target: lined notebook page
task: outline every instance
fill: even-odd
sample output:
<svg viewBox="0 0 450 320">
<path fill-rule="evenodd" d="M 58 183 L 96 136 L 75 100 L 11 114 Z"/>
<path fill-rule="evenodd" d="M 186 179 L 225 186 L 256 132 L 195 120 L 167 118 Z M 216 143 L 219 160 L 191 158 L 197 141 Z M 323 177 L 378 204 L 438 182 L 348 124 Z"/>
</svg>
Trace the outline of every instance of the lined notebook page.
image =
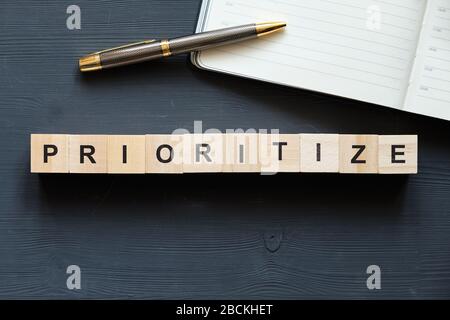
<svg viewBox="0 0 450 320">
<path fill-rule="evenodd" d="M 291 86 L 314 90 L 397 108 L 403 106 L 426 5 L 426 0 L 297 0 L 210 0 L 204 23 L 204 30 L 210 30 L 247 23 L 279 20 L 286 21 L 288 25 L 286 31 L 248 42 L 198 53 L 197 61 L 199 65 L 206 68 Z"/>
<path fill-rule="evenodd" d="M 450 120 L 450 0 L 430 0 L 424 20 L 424 25 L 417 53 L 416 64 L 413 71 L 411 87 L 408 93 L 405 110 Z"/>
</svg>

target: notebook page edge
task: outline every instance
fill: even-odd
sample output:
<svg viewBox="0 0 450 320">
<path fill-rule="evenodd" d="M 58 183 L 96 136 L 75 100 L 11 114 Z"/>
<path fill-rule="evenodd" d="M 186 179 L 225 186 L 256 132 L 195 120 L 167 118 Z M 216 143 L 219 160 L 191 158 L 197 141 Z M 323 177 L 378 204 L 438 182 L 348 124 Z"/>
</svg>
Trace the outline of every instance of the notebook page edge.
<svg viewBox="0 0 450 320">
<path fill-rule="evenodd" d="M 430 0 L 427 4 L 426 12 L 424 16 L 424 22 L 422 28 L 422 33 L 419 42 L 414 66 L 410 80 L 410 83 L 402 110 L 413 113 L 446 120 L 450 120 L 450 102 L 421 96 L 420 91 L 424 83 L 422 80 L 425 72 L 424 69 L 429 68 L 428 72 L 434 73 L 432 72 L 438 67 L 429 66 L 426 62 L 426 50 L 430 48 L 432 35 L 430 33 L 435 27 L 432 22 L 434 10 L 439 2 L 435 0 Z M 423 107 L 426 103 L 427 108 Z M 444 109 L 440 108 L 442 104 Z"/>
</svg>

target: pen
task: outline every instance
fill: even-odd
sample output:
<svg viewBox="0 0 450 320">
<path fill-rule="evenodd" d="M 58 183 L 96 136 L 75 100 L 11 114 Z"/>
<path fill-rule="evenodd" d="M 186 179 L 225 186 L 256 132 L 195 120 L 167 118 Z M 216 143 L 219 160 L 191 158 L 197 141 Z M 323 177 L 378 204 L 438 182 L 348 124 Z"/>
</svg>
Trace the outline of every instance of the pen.
<svg viewBox="0 0 450 320">
<path fill-rule="evenodd" d="M 178 54 L 207 49 L 263 36 L 283 29 L 287 24 L 283 22 L 264 22 L 244 25 L 200 33 L 169 40 L 147 40 L 97 52 L 90 54 L 79 59 L 79 67 L 81 72 L 93 71 L 137 63 Z"/>
</svg>

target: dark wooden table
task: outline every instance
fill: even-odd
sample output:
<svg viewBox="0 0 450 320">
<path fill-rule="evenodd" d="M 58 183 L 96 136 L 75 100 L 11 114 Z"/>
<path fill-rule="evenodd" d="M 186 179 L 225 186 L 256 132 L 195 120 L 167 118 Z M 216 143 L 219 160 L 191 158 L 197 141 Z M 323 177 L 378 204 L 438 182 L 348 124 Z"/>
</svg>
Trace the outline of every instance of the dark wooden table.
<svg viewBox="0 0 450 320">
<path fill-rule="evenodd" d="M 77 70 L 77 58 L 86 53 L 136 40 L 193 33 L 201 0 L 75 1 L 81 7 L 81 30 L 67 30 L 66 9 L 73 1 L 33 1 L 3 0 L 0 11 L 0 298 L 231 298 L 235 299 L 284 298 L 450 298 L 450 123 L 443 121 L 340 98 L 202 71 L 192 66 L 186 56 L 89 75 L 81 75 Z M 234 128 L 279 129 L 284 133 L 314 132 L 335 133 L 419 134 L 419 174 L 415 176 L 355 176 L 291 174 L 264 176 L 247 174 L 160 176 L 91 176 L 35 175 L 29 173 L 29 133 L 120 133 L 124 134 L 169 133 L 178 128 L 193 129 L 194 120 L 202 120 L 204 128 L 230 129 Z M 68 290 L 66 268 L 74 263 L 82 269 L 81 290 Z M 381 267 L 381 290 L 368 290 L 366 269 L 370 264 Z"/>
</svg>

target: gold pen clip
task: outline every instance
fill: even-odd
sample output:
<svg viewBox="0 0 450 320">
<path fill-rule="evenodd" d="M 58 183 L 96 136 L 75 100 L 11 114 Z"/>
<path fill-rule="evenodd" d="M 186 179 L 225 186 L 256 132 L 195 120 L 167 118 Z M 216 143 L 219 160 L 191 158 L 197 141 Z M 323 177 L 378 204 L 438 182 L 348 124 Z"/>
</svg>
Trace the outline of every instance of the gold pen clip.
<svg viewBox="0 0 450 320">
<path fill-rule="evenodd" d="M 143 44 L 147 44 L 152 43 L 158 41 L 155 39 L 151 39 L 153 40 L 146 40 L 120 46 L 96 52 L 93 54 L 99 54 L 115 50 L 131 47 L 137 45 Z"/>
</svg>

